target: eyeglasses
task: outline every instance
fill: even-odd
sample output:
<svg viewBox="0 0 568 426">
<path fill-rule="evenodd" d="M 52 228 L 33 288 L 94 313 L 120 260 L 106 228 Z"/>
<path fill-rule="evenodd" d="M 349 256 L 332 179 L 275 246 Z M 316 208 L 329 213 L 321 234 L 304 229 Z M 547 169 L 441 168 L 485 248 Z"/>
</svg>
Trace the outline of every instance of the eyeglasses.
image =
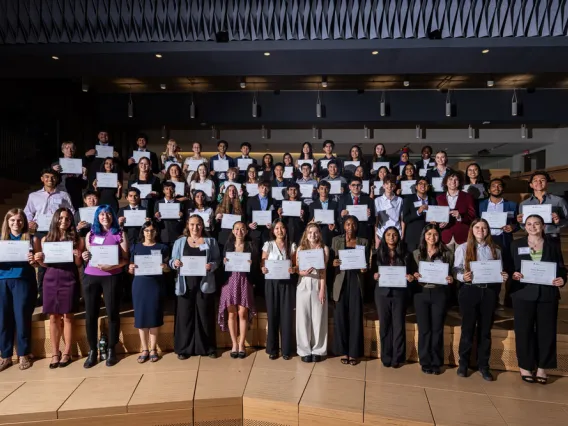
<svg viewBox="0 0 568 426">
<path fill-rule="evenodd" d="M 356 187 L 360 187 L 363 185 L 359 184 L 352 184 L 349 186 Z"/>
</svg>

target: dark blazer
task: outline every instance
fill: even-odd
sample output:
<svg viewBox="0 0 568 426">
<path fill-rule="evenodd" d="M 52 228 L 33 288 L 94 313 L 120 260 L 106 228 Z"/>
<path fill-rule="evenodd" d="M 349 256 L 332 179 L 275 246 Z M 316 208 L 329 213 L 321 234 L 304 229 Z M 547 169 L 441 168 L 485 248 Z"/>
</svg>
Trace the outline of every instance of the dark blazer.
<svg viewBox="0 0 568 426">
<path fill-rule="evenodd" d="M 185 215 L 186 213 L 185 204 L 174 199 L 173 203 L 180 204 L 180 211 L 183 215 L 177 219 L 160 219 L 157 223 L 160 238 L 160 242 L 171 246 L 175 241 L 183 232 L 185 221 Z M 154 214 L 159 211 L 159 203 L 165 203 L 165 199 L 161 198 L 154 204 Z"/>
<path fill-rule="evenodd" d="M 270 239 L 270 230 L 265 227 L 267 226 L 258 226 L 256 230 L 251 230 L 248 225 L 252 223 L 253 215 L 254 210 L 261 210 L 259 195 L 248 198 L 246 208 L 246 221 L 247 227 L 249 230 L 249 235 L 252 240 L 256 242 L 258 248 L 262 248 L 263 244 Z M 272 210 L 272 222 L 277 218 L 277 206 L 269 194 L 268 199 L 267 210 Z"/>
<path fill-rule="evenodd" d="M 429 158 L 431 159 L 425 160 L 422 159 L 414 163 L 416 170 L 417 170 L 426 168 L 431 169 L 436 166 L 429 166 L 430 162 L 435 163 L 435 159 L 433 158 Z M 427 167 L 424 167 L 425 162 L 427 165 Z"/>
<path fill-rule="evenodd" d="M 559 288 L 554 286 L 525 283 L 518 281 L 513 281 L 513 287 L 511 293 L 511 297 L 527 301 L 532 301 L 549 302 L 560 299 L 560 293 Z M 556 277 L 563 277 L 566 285 L 566 279 L 567 271 L 565 267 L 560 244 L 545 236 L 541 261 L 546 262 L 554 262 L 557 266 Z M 519 248 L 524 247 L 528 247 L 528 237 L 525 236 L 512 242 L 511 249 L 511 254 L 513 258 L 515 272 L 521 272 L 521 261 L 525 260 L 532 261 L 530 254 L 519 255 Z"/>
<path fill-rule="evenodd" d="M 334 160 L 337 166 L 338 170 L 338 174 L 341 175 L 342 173 L 342 167 L 343 163 L 341 159 L 334 155 L 333 154 L 331 159 L 329 159 L 324 156 L 315 163 L 317 170 L 317 176 L 320 178 L 324 178 L 328 176 L 329 174 L 327 167 L 322 167 L 322 160 L 326 161 L 328 160 Z"/>
<path fill-rule="evenodd" d="M 239 159 L 243 159 L 245 158 L 241 155 L 235 158 L 234 159 L 234 166 L 237 167 L 238 167 L 238 161 Z M 253 158 L 249 155 L 250 156 L 246 157 L 252 160 L 252 164 L 256 166 L 258 165 L 257 160 Z M 246 170 L 239 170 L 239 175 L 244 175 L 246 172 Z"/>
<path fill-rule="evenodd" d="M 510 233 L 503 232 L 500 237 L 494 237 L 494 239 L 499 240 L 502 244 L 503 252 L 510 253 L 510 249 L 513 238 L 513 233 L 518 231 L 520 228 L 516 218 L 518 214 L 518 204 L 512 201 L 507 200 L 503 199 L 503 212 L 513 212 L 513 217 L 508 216 L 507 220 L 507 224 L 513 226 L 513 231 Z M 482 212 L 487 212 L 489 203 L 489 198 L 487 198 L 479 201 L 478 210 L 478 217 L 482 217 Z"/>
<path fill-rule="evenodd" d="M 339 220 L 338 203 L 329 199 L 328 204 L 328 210 L 334 210 L 335 222 L 335 229 L 331 232 L 328 225 L 320 225 L 320 231 L 321 231 L 323 240 L 326 246 L 331 247 L 332 240 L 335 236 L 339 235 Z M 314 211 L 322 209 L 322 204 L 319 198 L 309 205 L 309 215 L 308 222 L 311 222 L 314 218 L 315 214 Z"/>
<path fill-rule="evenodd" d="M 65 174 L 60 176 L 61 178 L 65 177 L 64 186 L 65 184 L 65 190 L 69 195 L 73 206 L 76 211 L 83 206 L 83 201 L 82 194 L 83 190 L 87 188 L 88 184 L 88 179 L 84 179 L 82 174 Z M 55 165 L 59 165 L 59 160 L 52 163 L 51 165 L 52 169 Z"/>
<path fill-rule="evenodd" d="M 335 267 L 335 278 L 333 284 L 333 299 L 337 302 L 341 294 L 342 287 L 345 279 L 345 271 L 340 270 L 340 267 Z M 333 239 L 330 251 L 330 258 L 334 259 L 339 257 L 338 252 L 340 250 L 344 250 L 346 245 L 345 235 L 335 236 Z M 367 266 L 368 268 L 369 250 L 368 241 L 364 238 L 356 237 L 356 245 L 360 245 L 365 246 L 365 251 L 361 250 L 366 260 Z M 364 282 L 364 274 L 359 270 L 351 271 L 356 273 L 357 279 L 362 296 L 363 298 Z M 355 248 L 352 250 L 359 250 Z"/>
<path fill-rule="evenodd" d="M 437 168 L 432 168 L 434 169 L 428 169 L 426 176 L 427 179 L 429 184 L 432 185 L 432 179 L 441 177 Z M 446 174 L 452 170 L 448 167 L 446 173 Z M 434 188 L 431 188 L 431 192 L 434 192 L 433 189 Z M 436 193 L 439 194 L 439 193 L 440 192 Z"/>
<path fill-rule="evenodd" d="M 91 229 L 91 224 L 88 224 L 85 228 L 79 229 L 77 229 L 77 233 L 81 238 L 85 238 L 88 233 Z M 74 219 L 76 228 L 81 221 L 80 215 L 80 211 L 77 209 L 74 214 Z"/>
<path fill-rule="evenodd" d="M 92 183 L 96 178 L 96 173 L 101 171 L 101 167 L 104 162 L 105 158 L 97 158 L 96 154 L 91 156 L 85 156 L 84 166 L 87 168 L 88 172 L 87 174 L 89 187 L 92 187 Z M 122 159 L 119 153 L 119 156 L 114 158 L 115 170 L 118 174 L 118 179 L 122 181 L 123 177 L 124 164 Z M 115 146 L 114 151 L 118 151 Z M 96 150 L 96 146 L 92 148 Z M 110 142 L 109 145 L 113 146 Z M 101 145 L 98 142 L 97 145 Z"/>
<path fill-rule="evenodd" d="M 161 163 L 157 154 L 151 151 L 147 150 L 146 150 L 150 155 L 151 167 L 152 173 L 158 175 L 161 171 Z M 128 166 L 127 165 L 127 169 L 130 174 L 136 174 L 138 168 L 137 163 L 134 163 Z M 132 149 L 134 150 L 132 151 L 136 150 L 138 149 Z"/>
<path fill-rule="evenodd" d="M 470 224 L 477 216 L 474 201 L 470 194 L 463 191 L 459 191 L 455 209 L 458 210 L 461 217 L 461 221 L 458 221 L 450 215 L 450 221 L 446 227 L 442 229 L 442 240 L 446 245 L 450 242 L 453 236 L 456 243 L 461 244 L 467 241 L 467 238 Z M 445 193 L 437 196 L 436 201 L 438 206 L 448 206 L 448 201 Z"/>
<path fill-rule="evenodd" d="M 215 174 L 215 178 L 220 182 L 227 180 L 227 177 L 226 172 L 216 172 Z M 214 171 L 213 164 L 214 166 L 214 160 L 218 160 L 220 159 L 218 154 L 213 156 L 212 156 L 209 161 L 209 171 Z M 234 159 L 231 157 L 227 155 L 225 155 L 225 159 L 228 160 L 229 168 L 232 167 L 236 167 L 236 163 Z M 224 174 L 225 178 L 221 179 L 219 177 L 220 173 Z"/>
<path fill-rule="evenodd" d="M 368 239 L 370 241 L 374 241 L 373 235 L 375 216 L 375 209 L 373 200 L 367 194 L 361 194 L 359 202 L 360 205 L 366 205 L 370 209 L 371 215 L 366 223 L 364 222 L 359 222 L 357 237 Z M 341 216 L 341 212 L 347 209 L 346 206 L 354 204 L 350 192 L 345 194 L 340 198 L 338 203 L 339 231 L 341 234 L 343 231 L 343 219 Z"/>
<path fill-rule="evenodd" d="M 408 251 L 411 252 L 418 248 L 419 243 L 422 231 L 426 224 L 425 218 L 426 216 L 426 212 L 424 212 L 420 215 L 417 214 L 418 207 L 414 207 L 414 203 L 418 200 L 418 196 L 414 194 L 403 199 L 402 213 L 403 221 L 406 225 L 404 239 Z M 428 196 L 427 201 L 428 205 L 436 205 L 436 201 L 434 197 Z"/>
<path fill-rule="evenodd" d="M 401 298 L 407 298 L 410 293 L 408 283 L 407 281 L 407 288 L 395 288 L 383 287 L 377 286 L 375 291 L 377 295 L 382 296 Z M 378 257 L 377 258 L 377 266 L 406 266 L 406 273 L 409 274 L 412 267 L 412 263 L 413 261 L 411 253 L 406 253 L 402 262 L 400 261 L 392 265 L 388 264 L 382 265 Z M 379 279 L 380 282 L 380 276 Z"/>
<path fill-rule="evenodd" d="M 141 227 L 140 226 L 136 227 L 127 226 L 122 228 L 124 235 L 126 235 L 130 247 L 138 241 L 140 231 Z M 134 210 L 128 205 L 120 208 L 117 215 L 117 218 L 124 217 L 124 210 Z M 146 217 L 150 218 L 152 216 L 146 209 Z M 142 206 L 139 206 L 138 209 L 145 210 Z"/>
</svg>

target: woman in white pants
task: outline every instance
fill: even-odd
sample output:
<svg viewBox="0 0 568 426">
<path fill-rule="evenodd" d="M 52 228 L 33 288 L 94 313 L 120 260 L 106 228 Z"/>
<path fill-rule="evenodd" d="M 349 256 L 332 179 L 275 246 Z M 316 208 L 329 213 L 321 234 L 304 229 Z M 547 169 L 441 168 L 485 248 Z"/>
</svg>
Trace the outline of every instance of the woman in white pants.
<svg viewBox="0 0 568 426">
<path fill-rule="evenodd" d="M 303 362 L 319 362 L 327 353 L 328 316 L 328 310 L 326 298 L 326 279 L 325 268 L 319 269 L 312 267 L 303 270 L 298 266 L 300 278 L 297 286 L 296 303 L 296 324 L 297 352 Z M 316 223 L 312 223 L 307 226 L 301 239 L 297 254 L 297 265 L 301 265 L 300 260 L 300 251 L 305 250 L 315 250 L 319 249 L 323 251 L 324 261 L 322 265 L 326 265 L 329 257 L 329 250 L 323 242 L 319 227 Z"/>
</svg>

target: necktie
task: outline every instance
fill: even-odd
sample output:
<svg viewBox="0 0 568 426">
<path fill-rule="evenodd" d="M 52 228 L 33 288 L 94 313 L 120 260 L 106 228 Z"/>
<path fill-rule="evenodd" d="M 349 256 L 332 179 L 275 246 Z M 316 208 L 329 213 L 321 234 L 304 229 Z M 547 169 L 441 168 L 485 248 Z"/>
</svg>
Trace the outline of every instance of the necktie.
<svg viewBox="0 0 568 426">
<path fill-rule="evenodd" d="M 354 205 L 358 205 L 359 203 L 359 197 L 354 197 Z"/>
</svg>

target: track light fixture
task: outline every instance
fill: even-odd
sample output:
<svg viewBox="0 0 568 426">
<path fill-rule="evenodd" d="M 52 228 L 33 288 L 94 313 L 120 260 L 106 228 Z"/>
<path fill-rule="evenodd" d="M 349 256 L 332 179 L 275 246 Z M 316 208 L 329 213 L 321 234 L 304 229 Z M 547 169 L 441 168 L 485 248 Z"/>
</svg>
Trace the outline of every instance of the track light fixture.
<svg viewBox="0 0 568 426">
<path fill-rule="evenodd" d="M 256 91 L 253 95 L 252 108 L 252 116 L 253 118 L 257 118 L 258 114 L 258 105 L 256 95 Z"/>
<path fill-rule="evenodd" d="M 128 104 L 128 116 L 129 118 L 133 118 L 134 114 L 133 107 L 133 102 L 132 97 L 131 90 L 130 90 Z M 130 89 L 130 85 L 129 88 Z"/>
<path fill-rule="evenodd" d="M 161 131 L 161 139 L 166 139 L 167 137 L 167 130 L 165 125 L 163 125 Z"/>
<path fill-rule="evenodd" d="M 319 130 L 315 125 L 313 126 L 312 127 L 312 138 L 314 139 L 318 139 L 320 135 L 319 134 Z"/>
<path fill-rule="evenodd" d="M 521 127 L 521 138 L 523 139 L 527 139 L 528 137 L 528 130 L 525 124 L 522 124 Z"/>
<path fill-rule="evenodd" d="M 511 107 L 511 112 L 512 116 L 517 116 L 518 114 L 518 101 L 516 91 L 514 88 L 513 93 Z"/>
<path fill-rule="evenodd" d="M 450 90 L 449 89 L 446 96 L 445 109 L 445 113 L 446 117 L 451 117 L 452 115 L 452 107 Z"/>
<path fill-rule="evenodd" d="M 468 138 L 470 139 L 474 139 L 475 137 L 475 132 L 474 128 L 470 125 L 468 127 Z"/>
<path fill-rule="evenodd" d="M 261 138 L 264 139 L 268 139 L 269 137 L 269 133 L 268 128 L 267 130 L 263 124 L 261 127 Z"/>
<path fill-rule="evenodd" d="M 364 139 L 371 139 L 371 129 L 369 128 L 365 125 L 364 128 Z"/>
<path fill-rule="evenodd" d="M 328 86 L 327 78 L 326 76 L 322 76 L 321 85 L 322 88 L 327 88 Z"/>
<path fill-rule="evenodd" d="M 193 119 L 196 117 L 196 109 L 194 101 L 194 96 L 192 91 L 191 96 L 190 113 L 190 118 Z"/>
<path fill-rule="evenodd" d="M 162 83 L 161 85 L 160 83 L 160 87 L 162 90 L 166 90 L 166 84 Z"/>
<path fill-rule="evenodd" d="M 322 116 L 322 107 L 320 95 L 320 94 L 319 90 L 317 93 L 316 112 L 316 116 L 317 118 L 321 118 Z"/>
<path fill-rule="evenodd" d="M 423 133 L 420 125 L 416 125 L 416 131 L 415 135 L 416 139 L 422 139 L 423 135 Z"/>
<path fill-rule="evenodd" d="M 220 133 L 216 127 L 215 126 L 211 126 L 211 139 L 219 139 Z"/>
<path fill-rule="evenodd" d="M 385 91 L 383 91 L 381 95 L 380 108 L 380 115 L 381 117 L 385 117 L 386 115 L 386 100 Z"/>
<path fill-rule="evenodd" d="M 88 93 L 89 88 L 89 84 L 84 80 L 86 79 L 82 79 L 82 91 L 86 93 L 87 91 Z"/>
</svg>

